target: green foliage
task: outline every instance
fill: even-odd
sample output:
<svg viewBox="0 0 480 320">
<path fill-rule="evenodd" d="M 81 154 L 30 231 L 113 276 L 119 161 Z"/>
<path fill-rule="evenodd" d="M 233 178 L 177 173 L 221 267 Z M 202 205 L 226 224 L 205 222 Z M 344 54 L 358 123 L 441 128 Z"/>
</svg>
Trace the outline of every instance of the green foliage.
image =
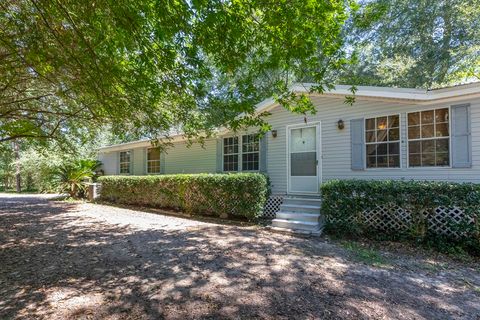
<svg viewBox="0 0 480 320">
<path fill-rule="evenodd" d="M 446 225 L 461 234 L 460 238 L 446 239 L 451 243 L 461 241 L 480 248 L 480 185 L 476 184 L 440 182 L 396 181 L 389 180 L 379 181 L 353 180 L 334 180 L 322 184 L 322 213 L 327 217 L 327 228 L 335 232 L 357 235 L 378 236 L 388 234 L 397 238 L 401 237 L 424 241 L 432 237 L 441 238 L 429 228 L 428 219 L 435 214 L 435 208 L 442 207 L 451 208 L 456 207 L 461 208 L 465 213 L 465 217 L 460 221 L 445 221 Z M 397 210 L 399 207 L 409 211 L 411 215 L 411 221 L 404 229 L 378 230 L 364 220 L 362 213 L 367 210 L 375 209 L 377 205 L 384 207 L 388 213 L 383 217 L 384 221 L 398 221 L 402 220 Z M 469 218 L 473 218 L 474 223 L 469 223 Z"/>
<path fill-rule="evenodd" d="M 375 0 L 371 1 L 362 1 L 359 9 L 352 17 L 345 31 L 347 45 L 357 53 L 357 64 L 343 75 L 341 81 L 348 84 L 373 85 L 428 88 L 459 83 L 469 81 L 480 80 L 480 34 L 478 30 L 480 26 L 480 0 Z"/>
<path fill-rule="evenodd" d="M 98 160 L 82 159 L 74 162 L 64 164 L 56 169 L 53 174 L 57 191 L 61 193 L 68 193 L 71 198 L 81 198 L 86 196 L 87 187 L 86 183 L 91 182 L 95 178 L 96 172 L 95 172 L 101 164 Z"/>
<path fill-rule="evenodd" d="M 222 126 L 239 126 L 237 116 L 254 117 L 254 104 L 273 94 L 280 98 L 288 95 L 291 82 L 308 78 L 320 84 L 319 88 L 331 83 L 326 76 L 329 71 L 338 70 L 346 63 L 342 49 L 341 31 L 350 9 L 350 1 L 340 0 L 321 1 L 313 0 L 279 1 L 275 0 L 199 1 L 116 0 L 90 1 L 79 0 L 59 1 L 4 0 L 0 2 L 0 130 L 0 141 L 29 137 L 40 139 L 64 139 L 66 134 L 85 136 L 106 124 L 111 125 L 115 133 L 123 137 L 126 133 L 136 137 L 157 138 L 167 136 L 175 129 L 181 128 L 187 137 L 195 137 L 202 133 L 210 134 L 214 128 Z M 282 99 L 284 106 L 294 109 L 295 99 Z M 311 112 L 311 106 L 302 99 L 298 101 Z"/>
<path fill-rule="evenodd" d="M 67 143 L 54 140 L 49 141 L 45 143 L 41 141 L 30 139 L 20 139 L 15 141 L 20 145 L 20 156 L 19 160 L 21 179 L 21 187 L 23 191 L 55 192 L 57 188 L 54 177 L 54 173 L 58 168 L 66 165 L 70 165 L 79 159 L 94 159 L 97 155 L 97 148 L 102 145 L 126 142 L 113 136 L 111 132 L 108 128 L 103 128 L 103 130 L 90 139 L 86 137 L 79 139 L 78 137 L 67 135 L 68 139 Z M 14 189 L 15 183 L 16 162 L 14 158 L 14 152 L 11 142 L 0 143 L 0 186 L 4 186 L 8 190 Z"/>
<path fill-rule="evenodd" d="M 130 204 L 166 208 L 171 208 L 184 211 L 190 214 L 212 215 L 217 217 L 234 216 L 243 217 L 252 220 L 260 216 L 268 196 L 268 180 L 266 176 L 256 173 L 239 173 L 237 174 L 185 174 L 150 176 L 105 176 L 98 179 L 101 184 L 101 199 L 124 204 Z"/>
<path fill-rule="evenodd" d="M 366 264 L 377 266 L 383 266 L 388 264 L 385 258 L 381 254 L 381 253 L 374 249 L 360 244 L 354 241 L 343 241 L 341 244 L 343 247 L 354 255 L 356 259 Z"/>
</svg>

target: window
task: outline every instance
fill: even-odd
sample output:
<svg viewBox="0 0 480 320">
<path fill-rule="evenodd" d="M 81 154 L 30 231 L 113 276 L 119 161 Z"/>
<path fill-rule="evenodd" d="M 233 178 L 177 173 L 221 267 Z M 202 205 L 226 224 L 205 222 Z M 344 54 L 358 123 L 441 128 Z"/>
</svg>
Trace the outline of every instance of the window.
<svg viewBox="0 0 480 320">
<path fill-rule="evenodd" d="M 155 174 L 160 173 L 160 149 L 158 148 L 151 148 L 147 149 L 147 173 L 150 174 Z"/>
<path fill-rule="evenodd" d="M 366 156 L 366 164 L 367 168 L 400 168 L 400 134 L 399 115 L 390 115 L 392 116 L 387 116 L 365 119 Z"/>
<path fill-rule="evenodd" d="M 122 151 L 124 152 L 120 152 L 120 161 L 119 166 L 120 170 L 120 174 L 129 174 L 130 172 L 130 166 L 131 152 L 129 151 Z"/>
<path fill-rule="evenodd" d="M 449 166 L 450 162 L 449 143 L 450 145 L 449 117 L 449 108 L 439 109 L 408 113 L 408 151 L 409 167 L 416 167 L 441 166 Z"/>
<path fill-rule="evenodd" d="M 224 150 L 223 163 L 223 170 L 226 171 L 238 171 L 238 158 L 239 150 L 238 141 L 238 137 L 231 137 L 227 138 L 224 138 L 223 143 Z"/>
<path fill-rule="evenodd" d="M 240 137 L 229 137 L 223 139 L 223 171 L 259 171 L 259 136 L 256 134 L 251 134 L 249 135 L 244 135 Z"/>
<path fill-rule="evenodd" d="M 250 135 L 242 135 L 242 171 L 255 171 L 259 170 L 259 138 L 257 134 Z"/>
</svg>

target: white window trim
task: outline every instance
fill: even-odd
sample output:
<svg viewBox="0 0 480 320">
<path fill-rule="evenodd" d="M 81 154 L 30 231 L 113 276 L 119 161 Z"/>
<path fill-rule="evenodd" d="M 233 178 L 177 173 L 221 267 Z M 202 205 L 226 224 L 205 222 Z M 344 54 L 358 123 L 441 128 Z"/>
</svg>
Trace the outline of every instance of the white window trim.
<svg viewBox="0 0 480 320">
<path fill-rule="evenodd" d="M 389 114 L 384 114 L 377 116 L 376 114 L 374 115 L 365 116 L 363 119 L 364 124 L 364 128 L 363 132 L 364 138 L 365 162 L 364 167 L 365 170 L 373 170 L 371 171 L 380 170 L 386 170 L 384 169 L 393 170 L 398 170 L 403 168 L 402 163 L 403 156 L 402 147 L 403 143 L 402 136 L 402 120 L 401 113 L 391 113 Z M 399 141 L 398 139 L 399 145 L 399 167 L 377 167 L 371 168 L 367 167 L 367 158 L 368 156 L 366 150 L 367 143 L 366 136 L 366 123 L 365 123 L 367 119 L 385 117 L 393 116 L 396 115 L 399 117 Z M 374 144 L 373 142 L 369 144 Z M 408 143 L 406 147 L 408 148 Z M 408 149 L 407 151 L 408 154 Z"/>
<path fill-rule="evenodd" d="M 405 123 L 406 131 L 406 161 L 408 169 L 417 170 L 433 169 L 436 170 L 449 169 L 453 168 L 452 165 L 452 123 L 451 106 L 447 106 L 439 107 L 429 106 L 431 107 L 426 107 L 412 111 L 406 113 Z M 413 113 L 434 110 L 438 109 L 448 109 L 449 119 L 448 128 L 449 126 L 449 166 L 417 166 L 411 167 L 409 163 L 409 135 L 408 114 Z M 421 139 L 411 139 L 414 141 L 430 140 L 433 138 L 428 138 L 424 139 L 420 138 Z"/>
<path fill-rule="evenodd" d="M 222 172 L 228 172 L 226 173 L 235 172 L 241 172 L 240 154 L 241 154 L 240 150 L 241 146 L 241 137 L 235 136 L 225 136 L 223 137 L 222 138 Z M 224 151 L 224 140 L 230 138 L 234 138 L 237 137 L 237 141 L 238 151 L 237 153 L 233 153 L 225 154 Z M 237 158 L 238 170 L 236 171 L 233 170 L 229 171 L 225 171 L 224 168 L 224 162 L 225 156 L 231 156 L 236 154 Z"/>
<path fill-rule="evenodd" d="M 261 154 L 260 149 L 261 148 L 260 137 L 258 139 L 258 151 L 245 152 L 244 154 L 243 149 L 243 136 L 255 135 L 259 135 L 256 133 L 252 133 L 248 134 L 245 134 L 241 135 L 241 142 L 239 150 L 239 169 L 241 169 L 241 172 L 259 172 L 260 170 L 260 158 Z M 255 154 L 253 153 L 258 153 L 258 170 L 243 170 L 243 155 L 246 154 Z"/>
<path fill-rule="evenodd" d="M 250 135 L 259 134 L 257 133 L 244 133 L 246 134 L 237 135 L 233 135 L 223 136 L 221 137 L 222 156 L 222 172 L 228 173 L 243 172 L 260 172 L 261 154 L 261 148 L 260 137 L 259 140 L 259 148 L 258 152 L 259 156 L 258 161 L 259 169 L 257 170 L 243 170 L 242 161 L 243 163 L 242 159 L 243 151 L 242 153 L 243 141 L 243 136 L 246 135 Z M 224 139 L 230 138 L 234 138 L 232 137 L 237 137 L 238 139 L 238 153 L 234 153 L 228 154 L 226 155 L 237 155 L 238 159 L 238 170 L 236 171 L 225 171 L 224 168 Z M 245 154 L 256 153 L 254 152 L 248 152 Z"/>
<path fill-rule="evenodd" d="M 148 150 L 151 149 L 155 149 L 155 147 L 148 147 L 150 148 L 146 148 L 145 153 L 145 161 L 146 168 L 145 166 L 145 171 L 147 175 L 157 175 L 161 174 L 161 152 L 160 154 L 160 158 L 157 160 L 148 160 Z M 159 171 L 157 172 L 148 172 L 148 164 L 151 162 L 155 162 L 158 161 L 159 165 Z"/>
<path fill-rule="evenodd" d="M 121 175 L 131 175 L 132 173 L 132 157 L 133 153 L 132 150 L 123 150 L 118 152 L 118 174 Z M 127 162 L 122 162 L 121 159 L 121 153 L 127 153 L 125 152 L 129 152 L 129 161 Z M 124 164 L 127 163 L 129 164 L 129 172 L 127 173 L 122 173 L 121 170 L 121 164 Z"/>
</svg>

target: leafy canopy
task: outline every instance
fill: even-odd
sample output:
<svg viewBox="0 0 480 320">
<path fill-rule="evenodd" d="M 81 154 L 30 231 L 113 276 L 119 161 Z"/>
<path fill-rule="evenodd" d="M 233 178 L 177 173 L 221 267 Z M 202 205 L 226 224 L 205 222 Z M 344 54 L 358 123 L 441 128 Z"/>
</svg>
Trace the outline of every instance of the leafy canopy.
<svg viewBox="0 0 480 320">
<path fill-rule="evenodd" d="M 254 112 L 254 104 L 269 95 L 277 97 L 285 107 L 303 113 L 314 110 L 309 99 L 292 95 L 288 89 L 291 82 L 308 79 L 319 84 L 314 90 L 321 91 L 330 85 L 330 71 L 342 69 L 346 62 L 342 49 L 341 31 L 352 7 L 348 0 L 165 0 L 97 0 L 93 1 L 75 0 L 3 0 L 0 4 L 0 142 L 18 138 L 61 139 L 66 136 L 84 135 L 109 125 L 115 133 L 153 138 L 167 136 L 180 129 L 189 137 L 198 136 L 200 132 L 210 133 L 213 128 L 223 125 L 235 127 L 247 124 L 268 127 Z M 241 121 L 234 120 L 240 113 L 244 116 Z"/>
<path fill-rule="evenodd" d="M 348 69 L 342 78 L 342 82 L 350 84 L 376 85 L 427 88 L 461 83 L 480 79 L 480 0 L 365 0 L 360 3 L 360 8 L 351 18 L 346 29 L 347 46 L 358 53 L 356 67 Z"/>
</svg>

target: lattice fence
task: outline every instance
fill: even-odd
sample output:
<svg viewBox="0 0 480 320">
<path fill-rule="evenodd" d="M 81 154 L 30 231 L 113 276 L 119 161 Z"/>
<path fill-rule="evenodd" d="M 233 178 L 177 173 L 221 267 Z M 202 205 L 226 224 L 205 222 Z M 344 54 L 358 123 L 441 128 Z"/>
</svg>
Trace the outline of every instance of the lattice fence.
<svg viewBox="0 0 480 320">
<path fill-rule="evenodd" d="M 388 207 L 386 206 L 376 206 L 372 209 L 366 210 L 356 215 L 350 215 L 343 217 L 327 217 L 327 221 L 333 224 L 337 223 L 348 224 L 360 224 L 368 228 L 388 232 L 398 232 L 400 233 L 407 232 L 414 227 L 414 223 L 411 212 L 397 206 Z M 469 235 L 465 228 L 458 227 L 466 225 L 474 226 L 475 222 L 475 218 L 466 214 L 461 208 L 455 207 L 451 208 L 441 207 L 437 207 L 433 214 L 427 215 L 426 224 L 429 232 L 436 234 L 457 238 L 464 237 Z"/>
<path fill-rule="evenodd" d="M 280 207 L 283 202 L 284 196 L 278 195 L 273 195 L 271 196 L 270 196 L 265 205 L 263 212 L 263 217 L 268 218 L 275 218 L 276 213 L 280 210 Z"/>
</svg>

